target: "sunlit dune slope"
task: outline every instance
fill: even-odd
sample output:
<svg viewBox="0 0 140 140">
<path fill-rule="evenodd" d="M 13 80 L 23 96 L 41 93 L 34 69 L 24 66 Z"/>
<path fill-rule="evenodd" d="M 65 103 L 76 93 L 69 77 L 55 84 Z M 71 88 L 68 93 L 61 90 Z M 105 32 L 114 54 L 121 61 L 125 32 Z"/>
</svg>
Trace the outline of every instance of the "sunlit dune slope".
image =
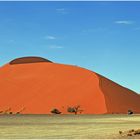
<svg viewBox="0 0 140 140">
<path fill-rule="evenodd" d="M 25 57 L 23 58 L 19 58 L 14 60 L 0 68 L 0 111 L 6 110 L 8 109 L 12 112 L 16 112 L 21 111 L 21 113 L 30 114 L 50 114 L 50 111 L 55 108 L 59 109 L 64 114 L 68 113 L 67 110 L 68 107 L 80 106 L 80 109 L 83 110 L 82 114 L 92 114 L 115 113 L 126 113 L 128 109 L 132 109 L 136 112 L 140 113 L 140 96 L 135 93 L 134 92 L 119 85 L 93 72 L 86 69 L 75 66 L 54 63 L 46 59 L 37 57 Z"/>
</svg>

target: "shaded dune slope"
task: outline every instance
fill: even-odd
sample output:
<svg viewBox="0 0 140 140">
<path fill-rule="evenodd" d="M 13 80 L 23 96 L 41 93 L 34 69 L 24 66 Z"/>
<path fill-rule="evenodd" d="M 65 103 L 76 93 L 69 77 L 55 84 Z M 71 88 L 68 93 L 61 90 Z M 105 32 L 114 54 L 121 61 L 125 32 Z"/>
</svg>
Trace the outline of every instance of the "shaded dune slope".
<svg viewBox="0 0 140 140">
<path fill-rule="evenodd" d="M 13 65 L 14 64 L 20 64 L 29 63 L 33 63 L 46 62 L 50 62 L 52 61 L 39 57 L 21 57 L 23 58 L 18 58 L 11 61 L 9 64 Z"/>
<path fill-rule="evenodd" d="M 32 59 L 28 58 L 24 58 L 24 62 L 21 57 L 20 59 L 16 59 L 8 64 L 0 68 L 0 110 L 5 110 L 10 107 L 14 113 L 20 110 L 25 107 L 25 110 L 21 113 L 34 114 L 50 114 L 50 111 L 54 108 L 58 108 L 63 114 L 68 113 L 67 110 L 68 107 L 80 105 L 81 109 L 83 110 L 82 114 L 92 114 L 115 113 L 126 113 L 128 109 L 132 109 L 136 112 L 140 112 L 140 96 L 133 92 L 93 72 L 86 69 L 74 66 L 67 65 L 54 63 L 47 63 L 52 61 L 37 58 Z M 15 65 L 19 63 L 21 65 Z"/>
<path fill-rule="evenodd" d="M 98 75 L 100 83 L 99 81 L 99 84 L 100 88 L 102 91 L 102 92 L 104 95 L 106 103 L 107 111 L 109 113 L 125 113 L 127 109 L 128 110 L 132 110 L 136 113 L 140 113 L 140 107 L 139 109 L 140 103 L 140 99 L 139 94 L 135 93 L 135 92 L 128 89 L 119 85 L 116 83 L 100 75 Z"/>
</svg>

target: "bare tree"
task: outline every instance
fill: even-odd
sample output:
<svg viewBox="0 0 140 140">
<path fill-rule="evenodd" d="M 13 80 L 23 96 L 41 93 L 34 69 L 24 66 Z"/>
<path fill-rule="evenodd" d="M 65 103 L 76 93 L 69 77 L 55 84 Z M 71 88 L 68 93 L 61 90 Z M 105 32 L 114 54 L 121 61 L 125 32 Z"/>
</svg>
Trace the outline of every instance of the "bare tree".
<svg viewBox="0 0 140 140">
<path fill-rule="evenodd" d="M 22 109 L 15 113 L 17 114 L 21 114 L 21 112 L 22 112 L 27 108 L 23 107 Z"/>
<path fill-rule="evenodd" d="M 11 112 L 11 108 L 9 108 L 2 113 L 4 114 L 9 114 Z"/>
<path fill-rule="evenodd" d="M 79 112 L 80 113 L 84 110 L 80 110 L 80 106 L 78 105 L 73 107 L 69 107 L 67 108 L 67 112 L 72 113 L 76 114 L 75 115 Z"/>
</svg>

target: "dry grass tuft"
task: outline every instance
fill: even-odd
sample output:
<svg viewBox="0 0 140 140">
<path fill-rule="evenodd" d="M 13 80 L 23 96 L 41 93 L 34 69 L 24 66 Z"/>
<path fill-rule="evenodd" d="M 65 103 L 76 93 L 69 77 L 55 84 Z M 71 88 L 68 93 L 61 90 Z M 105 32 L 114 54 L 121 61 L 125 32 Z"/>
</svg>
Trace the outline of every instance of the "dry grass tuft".
<svg viewBox="0 0 140 140">
<path fill-rule="evenodd" d="M 135 129 L 137 130 L 131 129 L 127 131 L 119 131 L 119 134 L 123 136 L 129 136 L 140 135 L 140 129 Z"/>
</svg>

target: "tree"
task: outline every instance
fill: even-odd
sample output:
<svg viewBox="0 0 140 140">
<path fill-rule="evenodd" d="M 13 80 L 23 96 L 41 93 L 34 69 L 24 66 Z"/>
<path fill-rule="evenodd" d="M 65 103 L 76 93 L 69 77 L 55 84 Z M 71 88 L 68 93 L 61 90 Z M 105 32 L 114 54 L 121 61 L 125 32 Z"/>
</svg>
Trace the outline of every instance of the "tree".
<svg viewBox="0 0 140 140">
<path fill-rule="evenodd" d="M 72 113 L 74 113 L 76 115 L 79 111 L 80 113 L 84 110 L 80 110 L 80 106 L 78 105 L 79 106 L 69 107 L 67 108 L 67 112 Z"/>
<path fill-rule="evenodd" d="M 55 109 L 51 110 L 51 113 L 54 114 L 61 114 L 61 113 L 58 109 L 54 108 Z"/>
<path fill-rule="evenodd" d="M 27 108 L 23 107 L 22 109 L 15 113 L 17 114 L 21 114 L 21 112 L 22 112 Z"/>
</svg>

